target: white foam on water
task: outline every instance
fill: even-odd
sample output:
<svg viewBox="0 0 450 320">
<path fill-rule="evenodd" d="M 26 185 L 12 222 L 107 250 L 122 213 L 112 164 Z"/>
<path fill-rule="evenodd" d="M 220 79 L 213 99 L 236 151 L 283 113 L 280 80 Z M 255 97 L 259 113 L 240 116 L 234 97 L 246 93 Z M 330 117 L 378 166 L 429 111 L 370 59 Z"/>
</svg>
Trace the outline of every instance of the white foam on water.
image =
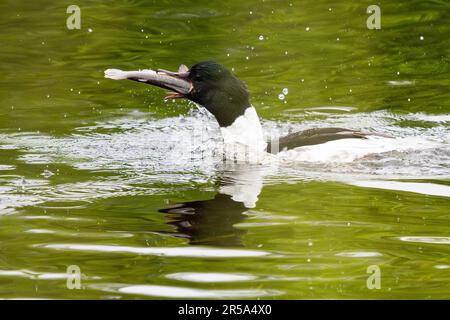
<svg viewBox="0 0 450 320">
<path fill-rule="evenodd" d="M 63 137 L 28 132 L 14 133 L 0 133 L 1 146 L 20 150 L 20 161 L 30 164 L 64 164 L 80 170 L 101 171 L 108 172 L 108 176 L 101 176 L 92 180 L 72 183 L 50 184 L 48 179 L 30 179 L 16 175 L 1 175 L 0 206 L 2 214 L 13 213 L 17 208 L 47 202 L 54 206 L 59 203 L 71 202 L 73 206 L 84 206 L 97 199 L 121 196 L 146 195 L 163 192 L 154 186 L 161 183 L 182 185 L 205 184 L 213 182 L 218 174 L 222 174 L 224 169 L 222 136 L 218 125 L 212 115 L 200 108 L 192 111 L 189 115 L 162 119 L 153 119 L 144 113 L 131 112 L 129 116 L 100 122 L 95 125 L 77 128 L 73 134 Z M 247 207 L 254 207 L 261 188 L 268 180 L 274 183 L 302 180 L 331 180 L 357 184 L 363 187 L 375 186 L 415 192 L 447 196 L 446 186 L 435 186 L 427 193 L 422 191 L 431 186 L 384 183 L 379 181 L 399 179 L 444 179 L 450 177 L 450 131 L 447 124 L 450 115 L 428 115 L 421 113 L 398 115 L 385 111 L 366 113 L 349 113 L 347 108 L 340 113 L 337 105 L 328 114 L 321 108 L 327 119 L 305 120 L 300 123 L 293 122 L 261 121 L 266 138 L 284 135 L 288 133 L 312 128 L 341 127 L 390 135 L 395 138 L 373 137 L 366 139 L 349 139 L 333 141 L 320 145 L 303 147 L 280 153 L 275 166 L 269 166 L 262 175 L 263 179 L 254 180 L 259 182 L 248 187 L 248 182 L 236 183 L 223 188 L 222 192 L 230 195 L 237 201 L 244 202 Z M 397 125 L 408 120 L 428 121 L 426 127 Z M 365 182 L 370 180 L 377 180 L 369 184 Z"/>
<path fill-rule="evenodd" d="M 408 116 L 410 119 L 422 121 L 434 122 L 443 123 L 450 122 L 450 114 L 438 115 L 430 115 L 422 113 L 415 113 L 417 114 L 412 114 Z"/>
<path fill-rule="evenodd" d="M 303 162 L 326 163 L 348 163 L 360 159 L 369 155 L 386 153 L 392 151 L 403 152 L 413 150 L 420 150 L 433 149 L 442 146 L 442 144 L 431 140 L 427 140 L 420 137 L 394 138 L 388 138 L 375 136 L 371 136 L 366 139 L 345 139 L 332 141 L 317 145 L 300 147 L 280 153 L 280 158 L 286 161 L 293 162 L 298 161 Z"/>
</svg>

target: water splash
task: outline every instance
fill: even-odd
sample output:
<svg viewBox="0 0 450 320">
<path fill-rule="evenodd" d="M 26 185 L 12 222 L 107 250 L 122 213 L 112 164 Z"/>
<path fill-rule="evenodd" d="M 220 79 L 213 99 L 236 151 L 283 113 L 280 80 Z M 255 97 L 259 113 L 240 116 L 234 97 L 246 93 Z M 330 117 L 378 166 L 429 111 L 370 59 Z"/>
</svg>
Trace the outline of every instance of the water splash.
<svg viewBox="0 0 450 320">
<path fill-rule="evenodd" d="M 27 132 L 0 134 L 1 148 L 20 150 L 19 160 L 27 164 L 64 164 L 79 170 L 107 172 L 109 176 L 100 176 L 94 180 L 72 183 L 48 183 L 54 176 L 46 175 L 41 179 L 31 179 L 14 174 L 0 176 L 1 188 L 0 206 L 3 214 L 13 213 L 15 208 L 47 202 L 55 204 L 61 202 L 61 206 L 81 206 L 95 199 L 131 195 L 146 195 L 160 192 L 156 184 L 161 183 L 182 185 L 207 184 L 225 169 L 221 154 L 222 140 L 218 125 L 210 114 L 201 109 L 195 109 L 189 115 L 155 120 L 141 113 L 97 123 L 96 125 L 77 128 L 76 133 L 63 137 Z M 399 115 L 384 111 L 365 113 L 350 113 L 351 107 L 335 107 L 331 110 L 324 108 L 317 110 L 328 119 L 311 119 L 306 117 L 311 110 L 305 112 L 303 122 L 262 121 L 266 137 L 281 136 L 294 131 L 332 126 L 383 133 L 396 137 L 392 139 L 374 137 L 369 140 L 354 140 L 350 147 L 345 140 L 335 141 L 319 146 L 300 148 L 303 150 L 284 153 L 281 165 L 266 170 L 264 184 L 311 179 L 342 181 L 352 183 L 371 180 L 448 178 L 450 174 L 450 144 L 449 115 L 427 115 L 422 113 Z M 336 158 L 321 158 L 320 150 L 329 154 L 334 150 Z M 2 168 L 12 172 L 16 167 L 3 163 Z M 426 125 L 420 127 L 421 121 L 426 121 Z"/>
</svg>

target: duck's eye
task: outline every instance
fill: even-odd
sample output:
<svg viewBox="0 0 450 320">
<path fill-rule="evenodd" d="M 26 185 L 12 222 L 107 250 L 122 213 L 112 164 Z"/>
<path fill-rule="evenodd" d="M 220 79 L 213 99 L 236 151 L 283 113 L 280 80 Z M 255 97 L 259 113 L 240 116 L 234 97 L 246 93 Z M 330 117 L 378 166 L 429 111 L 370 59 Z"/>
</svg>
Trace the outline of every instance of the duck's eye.
<svg viewBox="0 0 450 320">
<path fill-rule="evenodd" d="M 201 81 L 202 80 L 202 76 L 198 74 L 197 73 L 194 77 L 195 80 L 197 81 Z"/>
</svg>

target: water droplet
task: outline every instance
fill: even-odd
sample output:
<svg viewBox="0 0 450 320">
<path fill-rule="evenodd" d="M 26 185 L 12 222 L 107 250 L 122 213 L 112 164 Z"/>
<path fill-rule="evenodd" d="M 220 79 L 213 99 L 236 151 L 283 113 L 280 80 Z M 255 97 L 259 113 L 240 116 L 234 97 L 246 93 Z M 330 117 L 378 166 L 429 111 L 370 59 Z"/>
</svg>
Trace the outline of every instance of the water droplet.
<svg viewBox="0 0 450 320">
<path fill-rule="evenodd" d="M 410 98 L 407 99 L 409 103 L 411 100 Z"/>
<path fill-rule="evenodd" d="M 330 11 L 332 11 L 332 8 L 327 9 Z"/>
<path fill-rule="evenodd" d="M 338 37 L 335 39 L 338 41 L 340 41 L 340 38 Z"/>
<path fill-rule="evenodd" d="M 308 245 L 309 246 L 313 246 L 313 242 L 309 242 Z"/>
<path fill-rule="evenodd" d="M 264 41 L 264 36 L 262 35 L 260 35 L 258 39 L 262 41 L 263 39 Z"/>
<path fill-rule="evenodd" d="M 352 89 L 349 89 L 349 92 L 352 93 Z"/>
<path fill-rule="evenodd" d="M 301 79 L 302 84 L 304 81 L 304 79 Z"/>
<path fill-rule="evenodd" d="M 288 55 L 288 51 L 285 51 L 285 55 Z"/>
<path fill-rule="evenodd" d="M 420 40 L 424 40 L 424 36 L 420 36 Z"/>
<path fill-rule="evenodd" d="M 251 15 L 254 13 L 251 11 L 248 13 Z"/>
<path fill-rule="evenodd" d="M 282 92 L 284 95 L 288 95 L 289 92 L 288 88 L 283 88 Z"/>
<path fill-rule="evenodd" d="M 227 53 L 227 57 L 231 56 L 230 55 L 230 53 Z"/>
<path fill-rule="evenodd" d="M 94 29 L 90 28 L 88 30 L 89 33 L 93 32 L 93 30 Z"/>
<path fill-rule="evenodd" d="M 280 100 L 284 100 L 285 99 L 285 95 L 281 93 L 278 95 L 278 99 Z"/>
<path fill-rule="evenodd" d="M 246 60 L 249 60 L 249 58 L 250 57 L 246 56 Z"/>
<path fill-rule="evenodd" d="M 306 27 L 305 29 L 307 32 L 310 31 L 310 27 Z"/>
<path fill-rule="evenodd" d="M 308 257 L 307 262 L 311 262 L 311 259 L 309 258 Z"/>
<path fill-rule="evenodd" d="M 44 176 L 42 177 L 48 178 L 54 175 L 54 173 L 48 170 L 44 170 L 41 174 L 41 176 Z"/>
<path fill-rule="evenodd" d="M 400 73 L 401 72 L 397 71 L 397 75 L 400 75 Z"/>
</svg>

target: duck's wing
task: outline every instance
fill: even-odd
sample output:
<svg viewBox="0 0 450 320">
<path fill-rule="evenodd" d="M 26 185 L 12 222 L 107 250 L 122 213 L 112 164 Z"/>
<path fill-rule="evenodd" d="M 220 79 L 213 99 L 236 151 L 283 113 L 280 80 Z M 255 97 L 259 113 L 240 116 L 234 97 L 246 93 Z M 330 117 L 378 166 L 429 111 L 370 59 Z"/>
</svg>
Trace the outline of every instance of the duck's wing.
<svg viewBox="0 0 450 320">
<path fill-rule="evenodd" d="M 270 141 L 267 148 L 268 152 L 275 153 L 282 151 L 304 146 L 321 144 L 326 142 L 335 140 L 352 138 L 363 139 L 370 135 L 379 135 L 377 134 L 367 133 L 341 128 L 314 128 L 298 132 L 295 132 L 283 137 L 279 138 L 278 141 Z"/>
</svg>

